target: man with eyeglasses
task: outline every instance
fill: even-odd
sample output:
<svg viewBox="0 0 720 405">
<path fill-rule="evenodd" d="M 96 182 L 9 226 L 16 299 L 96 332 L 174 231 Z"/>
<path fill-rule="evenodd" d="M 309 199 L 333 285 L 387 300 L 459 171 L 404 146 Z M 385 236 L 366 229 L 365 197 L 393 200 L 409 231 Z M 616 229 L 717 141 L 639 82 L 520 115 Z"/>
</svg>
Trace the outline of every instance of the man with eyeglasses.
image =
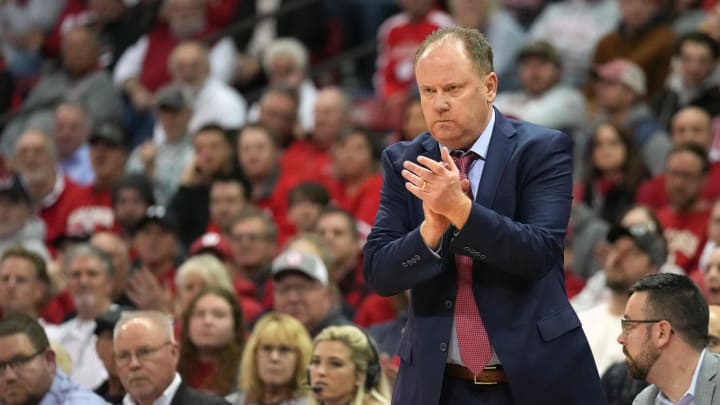
<svg viewBox="0 0 720 405">
<path fill-rule="evenodd" d="M 667 255 L 662 237 L 653 227 L 644 224 L 626 227 L 621 225 L 614 225 L 608 233 L 606 239 L 610 246 L 605 263 L 605 284 L 609 291 L 609 299 L 578 313 L 601 376 L 613 363 L 623 360 L 623 353 L 614 341 L 619 331 L 618 323 L 623 313 L 628 297 L 629 288 L 647 274 L 655 273 L 666 260 Z"/>
<path fill-rule="evenodd" d="M 113 344 L 113 354 L 119 378 L 127 393 L 123 400 L 123 405 L 178 405 L 183 404 L 228 405 L 223 399 L 192 389 L 185 384 L 176 370 L 179 358 L 179 346 L 174 337 L 172 321 L 166 314 L 156 311 L 135 311 L 124 314 L 115 326 Z"/>
<path fill-rule="evenodd" d="M 706 350 L 708 339 L 708 306 L 700 290 L 687 276 L 661 273 L 647 276 L 632 286 L 630 297 L 625 308 L 617 341 L 622 346 L 629 372 L 633 378 L 648 381 L 651 385 L 644 389 L 633 401 L 633 405 L 677 404 L 720 405 L 720 392 L 717 388 L 717 375 L 720 371 L 720 356 Z"/>
<path fill-rule="evenodd" d="M 73 382 L 57 366 L 55 353 L 51 348 L 42 326 L 32 317 L 22 314 L 15 314 L 0 320 L 0 405 L 46 404 L 79 405 L 100 405 L 105 404 L 104 400 L 95 394 L 82 388 Z"/>
</svg>

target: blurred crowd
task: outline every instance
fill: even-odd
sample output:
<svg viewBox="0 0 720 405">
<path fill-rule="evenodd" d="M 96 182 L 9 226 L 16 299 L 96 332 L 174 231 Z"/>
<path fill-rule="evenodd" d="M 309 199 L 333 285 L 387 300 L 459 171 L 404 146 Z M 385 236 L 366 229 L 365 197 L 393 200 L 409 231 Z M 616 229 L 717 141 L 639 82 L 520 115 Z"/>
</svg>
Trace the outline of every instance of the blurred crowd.
<svg viewBox="0 0 720 405">
<path fill-rule="evenodd" d="M 626 404 L 645 385 L 628 377 L 617 338 L 629 287 L 647 273 L 670 272 L 686 275 L 700 286 L 711 306 L 720 303 L 720 6 L 713 0 L 316 0 L 0 0 L 0 317 L 12 319 L 0 337 L 23 333 L 33 350 L 12 344 L 0 344 L 0 389 L 45 352 L 46 379 L 96 392 L 108 402 L 120 404 L 127 391 L 138 404 L 153 396 L 130 376 L 148 373 L 154 392 L 185 385 L 237 404 L 332 403 L 338 398 L 369 404 L 389 403 L 410 294 L 382 297 L 364 285 L 362 246 L 374 222 L 382 187 L 381 151 L 388 144 L 411 140 L 426 130 L 414 77 L 414 52 L 424 37 L 437 28 L 456 24 L 479 29 L 491 43 L 500 89 L 494 106 L 506 116 L 562 130 L 574 139 L 574 201 L 565 247 L 566 290 L 582 321 L 611 403 Z M 354 59 L 344 54 L 370 41 L 377 51 Z M 0 403 L 12 403 L 12 396 L 0 390 Z M 19 313 L 39 322 L 39 329 Z"/>
</svg>

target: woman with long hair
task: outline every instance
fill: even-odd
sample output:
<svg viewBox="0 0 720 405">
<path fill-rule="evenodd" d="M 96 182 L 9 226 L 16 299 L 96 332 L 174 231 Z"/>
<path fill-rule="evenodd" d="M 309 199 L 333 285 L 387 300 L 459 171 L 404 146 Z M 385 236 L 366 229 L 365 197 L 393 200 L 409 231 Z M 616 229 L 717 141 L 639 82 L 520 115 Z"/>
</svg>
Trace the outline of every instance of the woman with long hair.
<svg viewBox="0 0 720 405">
<path fill-rule="evenodd" d="M 313 396 L 309 402 L 310 405 L 385 405 L 390 403 L 389 385 L 381 367 L 377 348 L 368 335 L 356 326 L 347 325 L 327 327 L 315 339 L 308 374 Z"/>
<path fill-rule="evenodd" d="M 191 387 L 221 396 L 228 395 L 235 390 L 238 377 L 238 366 L 243 350 L 245 334 L 242 311 L 233 292 L 221 287 L 208 287 L 192 299 L 182 316 L 182 331 L 180 341 L 180 357 L 178 369 L 183 378 Z"/>
<path fill-rule="evenodd" d="M 302 324 L 291 316 L 277 313 L 269 313 L 260 318 L 247 342 L 241 363 L 240 390 L 232 402 L 237 405 L 269 405 L 273 404 L 292 405 L 301 405 L 306 403 L 307 395 L 306 367 L 309 361 L 311 349 L 311 341 L 308 333 Z"/>
</svg>

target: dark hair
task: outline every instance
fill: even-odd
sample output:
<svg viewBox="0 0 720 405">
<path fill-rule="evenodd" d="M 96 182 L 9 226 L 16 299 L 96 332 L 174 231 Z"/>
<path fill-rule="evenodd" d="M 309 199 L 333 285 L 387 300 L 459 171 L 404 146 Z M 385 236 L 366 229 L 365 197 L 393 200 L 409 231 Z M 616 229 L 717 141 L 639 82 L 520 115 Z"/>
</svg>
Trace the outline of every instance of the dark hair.
<svg viewBox="0 0 720 405">
<path fill-rule="evenodd" d="M 380 161 L 383 148 L 383 146 L 378 136 L 372 132 L 369 128 L 363 126 L 355 125 L 343 129 L 340 134 L 338 139 L 338 143 L 341 142 L 354 135 L 359 135 L 362 137 L 370 151 L 370 155 L 372 160 L 373 171 L 377 171 L 377 167 Z"/>
<path fill-rule="evenodd" d="M 304 181 L 291 188 L 288 194 L 288 204 L 293 205 L 297 203 L 307 201 L 318 204 L 324 207 L 328 205 L 330 200 L 329 193 L 325 186 L 317 182 L 311 181 Z"/>
<path fill-rule="evenodd" d="M 219 297 L 228 303 L 231 309 L 234 324 L 233 339 L 221 350 L 214 365 L 212 373 L 209 378 L 209 383 L 206 387 L 223 396 L 232 392 L 238 379 L 239 363 L 243 351 L 245 339 L 245 328 L 242 310 L 234 293 L 218 286 L 212 286 L 206 288 L 193 298 L 182 315 L 182 330 L 180 340 L 180 357 L 178 365 L 178 370 L 185 380 L 189 380 L 199 362 L 197 346 L 190 340 L 189 325 L 193 310 L 201 298 L 210 295 Z"/>
<path fill-rule="evenodd" d="M 461 41 L 464 45 L 469 57 L 477 71 L 481 74 L 487 74 L 494 71 L 493 62 L 493 52 L 489 43 L 482 33 L 477 29 L 454 26 L 450 26 L 437 29 L 427 36 L 416 51 L 414 64 L 416 65 L 419 59 L 428 47 L 437 42 L 450 38 L 455 38 Z"/>
<path fill-rule="evenodd" d="M 698 31 L 690 32 L 683 35 L 677 39 L 675 49 L 674 51 L 675 55 L 680 55 L 682 48 L 684 44 L 690 42 L 697 43 L 703 45 L 708 48 L 714 60 L 720 59 L 720 44 L 711 37 L 705 33 Z"/>
<path fill-rule="evenodd" d="M 710 168 L 710 163 L 707 151 L 702 147 L 698 145 L 690 143 L 684 143 L 682 144 L 676 145 L 669 151 L 667 157 L 667 161 L 673 155 L 678 153 L 687 152 L 692 154 L 696 156 L 701 162 L 701 174 L 707 174 Z"/>
<path fill-rule="evenodd" d="M 224 140 L 230 145 L 232 145 L 232 141 L 234 136 L 234 131 L 229 131 L 224 127 L 217 123 L 209 123 L 202 126 L 195 131 L 193 135 L 193 138 L 199 134 L 205 132 L 213 132 L 218 133 L 222 135 Z"/>
<path fill-rule="evenodd" d="M 695 283 L 686 276 L 668 273 L 657 273 L 646 276 L 636 283 L 630 289 L 631 293 L 647 292 L 646 308 L 645 315 L 651 319 L 658 319 L 667 320 L 672 326 L 673 330 L 695 349 L 702 350 L 707 344 L 708 338 L 707 334 L 709 317 L 708 305 L 702 293 Z"/>
<path fill-rule="evenodd" d="M 255 122 L 246 125 L 237 130 L 236 147 L 241 137 L 243 132 L 249 129 L 253 129 L 258 130 L 266 134 L 271 141 L 275 147 L 279 148 L 282 146 L 278 135 L 275 130 L 259 122 Z"/>
<path fill-rule="evenodd" d="M 122 177 L 113 185 L 111 193 L 111 199 L 113 208 L 117 205 L 119 192 L 122 190 L 129 189 L 136 190 L 145 203 L 149 206 L 155 205 L 155 200 L 152 183 L 144 174 L 129 174 Z"/>
<path fill-rule="evenodd" d="M 266 234 L 267 238 L 276 243 L 278 232 L 277 225 L 269 214 L 262 210 L 254 206 L 252 206 L 240 213 L 232 222 L 232 228 L 237 223 L 244 220 L 251 219 L 259 219 L 263 222 L 266 229 Z"/>
<path fill-rule="evenodd" d="M 0 337 L 4 337 L 16 334 L 22 334 L 27 336 L 36 351 L 44 350 L 50 347 L 50 345 L 46 334 L 43 328 L 35 318 L 25 314 L 12 314 L 0 319 Z"/>
<path fill-rule="evenodd" d="M 598 179 L 601 173 L 595 166 L 592 155 L 597 142 L 596 139 L 599 129 L 605 126 L 610 127 L 618 136 L 625 149 L 626 157 L 621 168 L 623 176 L 623 182 L 629 189 L 634 190 L 644 180 L 649 177 L 649 171 L 638 151 L 633 135 L 627 128 L 620 127 L 608 122 L 604 122 L 596 127 L 591 136 L 587 146 L 586 153 L 585 184 L 588 188 L 594 180 Z"/>
<path fill-rule="evenodd" d="M 300 97 L 297 89 L 291 86 L 280 84 L 269 86 L 262 94 L 261 97 L 261 104 L 264 97 L 269 94 L 278 94 L 292 99 L 295 104 L 298 105 L 300 104 Z"/>
<path fill-rule="evenodd" d="M 251 186 L 248 180 L 240 173 L 236 173 L 232 174 L 223 174 L 215 176 L 211 181 L 210 190 L 214 184 L 219 183 L 235 183 L 241 186 L 243 195 L 245 199 L 249 201 L 251 197 Z"/>
<path fill-rule="evenodd" d="M 356 224 L 357 222 L 355 217 L 352 213 L 347 210 L 332 205 L 324 208 L 321 212 L 318 218 L 328 215 L 332 215 L 336 214 L 344 217 L 351 232 L 351 233 L 355 239 L 359 238 L 360 234 Z"/>
<path fill-rule="evenodd" d="M 24 259 L 31 263 L 35 272 L 35 278 L 50 286 L 52 284 L 47 269 L 47 265 L 45 259 L 37 253 L 27 249 L 19 245 L 8 248 L 0 259 L 0 265 L 8 258 L 15 257 Z"/>
</svg>

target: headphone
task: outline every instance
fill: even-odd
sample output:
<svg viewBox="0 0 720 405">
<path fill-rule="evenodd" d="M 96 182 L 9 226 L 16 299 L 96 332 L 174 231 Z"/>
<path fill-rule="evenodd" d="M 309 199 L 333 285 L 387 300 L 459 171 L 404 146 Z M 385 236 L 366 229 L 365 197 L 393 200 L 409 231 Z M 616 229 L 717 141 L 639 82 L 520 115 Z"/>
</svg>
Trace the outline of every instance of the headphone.
<svg viewBox="0 0 720 405">
<path fill-rule="evenodd" d="M 370 391 L 375 386 L 379 383 L 382 371 L 377 347 L 370 335 L 363 329 L 357 326 L 357 329 L 361 331 L 365 337 L 368 345 L 372 353 L 372 357 L 368 363 L 364 388 L 366 392 Z M 306 368 L 307 378 L 307 384 L 311 386 L 312 390 L 310 367 Z"/>
</svg>

